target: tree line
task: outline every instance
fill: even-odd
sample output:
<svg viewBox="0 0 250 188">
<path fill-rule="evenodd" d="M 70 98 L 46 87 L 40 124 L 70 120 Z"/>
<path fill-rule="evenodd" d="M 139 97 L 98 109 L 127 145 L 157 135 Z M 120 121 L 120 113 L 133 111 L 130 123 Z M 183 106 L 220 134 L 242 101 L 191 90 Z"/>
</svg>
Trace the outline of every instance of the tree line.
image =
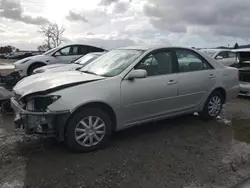
<svg viewBox="0 0 250 188">
<path fill-rule="evenodd" d="M 20 49 L 13 47 L 15 46 L 8 45 L 6 46 L 0 46 L 0 52 L 1 54 L 14 52 L 18 52 L 19 50 Z"/>
</svg>

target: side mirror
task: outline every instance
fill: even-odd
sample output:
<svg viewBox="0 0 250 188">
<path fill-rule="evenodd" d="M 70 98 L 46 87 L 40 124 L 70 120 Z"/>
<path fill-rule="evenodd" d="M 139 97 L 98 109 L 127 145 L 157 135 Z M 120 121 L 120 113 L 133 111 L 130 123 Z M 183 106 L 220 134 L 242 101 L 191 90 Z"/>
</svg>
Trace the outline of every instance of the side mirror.
<svg viewBox="0 0 250 188">
<path fill-rule="evenodd" d="M 139 69 L 135 70 L 132 70 L 129 74 L 127 78 L 131 80 L 133 79 L 146 78 L 147 76 L 147 71 L 143 69 Z"/>
<path fill-rule="evenodd" d="M 217 55 L 216 60 L 222 60 L 224 58 L 222 56 L 218 56 Z"/>
</svg>

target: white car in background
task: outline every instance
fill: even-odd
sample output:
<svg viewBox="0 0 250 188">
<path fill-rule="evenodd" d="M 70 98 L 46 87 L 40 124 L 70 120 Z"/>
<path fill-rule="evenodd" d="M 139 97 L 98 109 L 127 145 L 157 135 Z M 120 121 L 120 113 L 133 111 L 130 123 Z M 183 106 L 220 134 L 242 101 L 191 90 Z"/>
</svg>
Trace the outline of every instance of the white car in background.
<svg viewBox="0 0 250 188">
<path fill-rule="evenodd" d="M 58 47 L 50 50 L 41 55 L 32 56 L 32 57 L 25 58 L 14 63 L 15 69 L 20 75 L 22 77 L 28 76 L 32 74 L 34 70 L 40 67 L 51 64 L 55 64 L 59 63 L 63 64 L 67 64 L 78 58 L 82 55 L 89 54 L 87 53 L 94 52 L 101 52 L 105 51 L 104 49 L 97 47 L 87 45 L 77 44 L 70 44 L 72 45 L 67 45 L 62 47 Z"/>
<path fill-rule="evenodd" d="M 230 66 L 234 64 L 237 60 L 236 57 L 236 53 L 233 52 L 229 49 L 203 49 L 199 50 L 207 54 L 211 57 L 218 61 L 219 62 L 226 66 Z"/>
<path fill-rule="evenodd" d="M 107 52 L 93 52 L 82 56 L 78 59 L 69 64 L 57 64 L 49 65 L 38 68 L 33 71 L 33 74 L 48 72 L 56 72 L 67 71 L 71 71 L 79 69 L 88 64 L 99 57 L 106 53 Z"/>
</svg>

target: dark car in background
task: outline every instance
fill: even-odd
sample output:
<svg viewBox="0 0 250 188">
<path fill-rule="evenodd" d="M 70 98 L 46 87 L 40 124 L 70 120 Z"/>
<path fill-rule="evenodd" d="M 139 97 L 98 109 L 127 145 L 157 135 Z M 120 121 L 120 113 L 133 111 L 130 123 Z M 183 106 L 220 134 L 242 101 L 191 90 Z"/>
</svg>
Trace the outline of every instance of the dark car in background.
<svg viewBox="0 0 250 188">
<path fill-rule="evenodd" d="M 250 97 L 250 48 L 244 48 L 246 49 L 241 49 L 233 50 L 233 52 L 236 52 L 237 56 L 236 63 L 232 66 L 238 68 L 239 70 L 240 89 L 239 95 L 241 96 L 245 96 Z"/>
<path fill-rule="evenodd" d="M 10 56 L 8 56 L 8 59 L 14 59 L 18 60 L 32 56 L 33 56 L 33 53 L 31 52 L 27 52 L 19 54 L 14 54 Z"/>
</svg>

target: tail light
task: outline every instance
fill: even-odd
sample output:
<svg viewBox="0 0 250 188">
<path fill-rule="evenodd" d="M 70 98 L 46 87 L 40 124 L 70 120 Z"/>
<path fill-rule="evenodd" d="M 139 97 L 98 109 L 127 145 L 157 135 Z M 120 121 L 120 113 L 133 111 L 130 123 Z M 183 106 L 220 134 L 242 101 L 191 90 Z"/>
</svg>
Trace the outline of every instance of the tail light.
<svg viewBox="0 0 250 188">
<path fill-rule="evenodd" d="M 240 80 L 240 71 L 238 69 L 238 80 Z"/>
</svg>

